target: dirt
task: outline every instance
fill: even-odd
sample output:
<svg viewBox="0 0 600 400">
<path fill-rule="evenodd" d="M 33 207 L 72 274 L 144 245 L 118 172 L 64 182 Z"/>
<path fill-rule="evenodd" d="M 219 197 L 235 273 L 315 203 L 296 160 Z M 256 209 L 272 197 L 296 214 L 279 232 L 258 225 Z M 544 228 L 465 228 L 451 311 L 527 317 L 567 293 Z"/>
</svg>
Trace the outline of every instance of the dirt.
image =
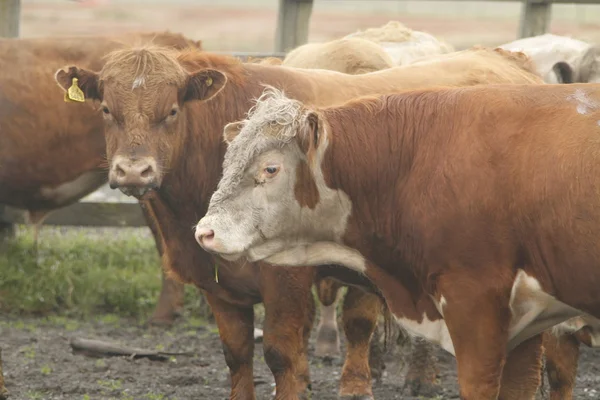
<svg viewBox="0 0 600 400">
<path fill-rule="evenodd" d="M 171 328 L 148 328 L 131 321 L 112 318 L 99 318 L 95 322 L 55 321 L 28 318 L 19 320 L 2 318 L 0 322 L 2 355 L 7 386 L 13 400 L 104 399 L 152 400 L 167 399 L 228 399 L 230 382 L 216 329 L 213 325 L 192 326 L 184 321 Z M 72 353 L 69 343 L 71 336 L 113 341 L 129 346 L 177 352 L 193 352 L 192 356 L 178 356 L 164 362 L 119 357 L 107 358 L 94 358 Z M 313 399 L 330 400 L 337 399 L 337 388 L 342 359 L 326 362 L 314 356 L 312 346 L 310 352 Z M 398 399 L 415 400 L 425 398 L 404 396 L 402 390 L 405 370 L 402 356 L 389 352 L 386 358 L 386 367 L 381 382 L 374 385 L 375 399 Z M 597 351 L 583 348 L 574 399 L 600 398 L 600 366 L 597 362 Z M 441 391 L 435 399 L 458 399 L 455 358 L 439 349 Z M 258 399 L 271 399 L 274 382 L 262 356 L 262 345 L 257 342 L 255 352 L 255 383 Z"/>
</svg>

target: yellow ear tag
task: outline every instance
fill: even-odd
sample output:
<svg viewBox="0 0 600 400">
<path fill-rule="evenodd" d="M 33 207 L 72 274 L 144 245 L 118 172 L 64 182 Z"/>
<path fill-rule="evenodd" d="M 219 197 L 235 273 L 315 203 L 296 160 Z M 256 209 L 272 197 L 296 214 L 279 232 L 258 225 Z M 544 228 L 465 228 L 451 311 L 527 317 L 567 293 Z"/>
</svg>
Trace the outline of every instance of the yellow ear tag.
<svg viewBox="0 0 600 400">
<path fill-rule="evenodd" d="M 78 78 L 73 77 L 72 81 L 72 85 L 68 89 L 66 93 L 65 94 L 65 101 L 68 102 L 85 102 L 85 97 L 83 91 L 79 88 L 78 83 Z"/>
<path fill-rule="evenodd" d="M 205 81 L 206 86 L 209 87 L 212 85 L 213 81 L 214 80 L 210 77 L 207 77 Z"/>
<path fill-rule="evenodd" d="M 219 282 L 218 277 L 218 263 L 215 263 L 215 282 L 217 283 Z"/>
</svg>

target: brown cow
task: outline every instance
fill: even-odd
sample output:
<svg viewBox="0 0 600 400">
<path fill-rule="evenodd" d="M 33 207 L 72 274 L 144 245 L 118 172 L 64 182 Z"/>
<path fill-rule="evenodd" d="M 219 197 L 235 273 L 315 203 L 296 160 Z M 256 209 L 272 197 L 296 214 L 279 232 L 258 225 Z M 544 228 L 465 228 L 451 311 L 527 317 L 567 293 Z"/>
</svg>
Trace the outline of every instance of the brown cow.
<svg viewBox="0 0 600 400">
<path fill-rule="evenodd" d="M 324 70 L 307 70 L 256 64 L 243 64 L 233 58 L 193 51 L 177 52 L 151 47 L 142 47 L 113 52 L 100 73 L 75 67 L 57 71 L 56 80 L 66 90 L 77 77 L 87 98 L 100 101 L 104 117 L 111 185 L 126 193 L 144 197 L 164 240 L 163 265 L 183 282 L 192 283 L 203 289 L 214 313 L 232 379 L 232 398 L 254 398 L 252 366 L 253 348 L 253 305 L 262 301 L 265 305 L 264 345 L 265 359 L 275 377 L 277 399 L 295 399 L 308 388 L 309 376 L 306 347 L 314 312 L 311 291 L 316 268 L 290 270 L 254 263 L 241 266 L 215 258 L 198 247 L 190 230 L 190 223 L 203 215 L 221 174 L 221 165 L 225 148 L 222 138 L 223 125 L 242 118 L 266 83 L 287 88 L 299 99 L 322 105 L 338 104 L 360 95 L 425 86 L 435 83 L 459 85 L 489 82 L 541 82 L 541 78 L 530 70 L 526 57 L 503 51 L 477 49 L 441 56 L 438 62 L 389 69 L 362 75 L 350 75 Z M 340 395 L 349 397 L 372 398 L 372 392 L 367 353 L 369 341 L 376 323 L 372 309 L 380 306 L 377 298 L 371 307 L 347 299 L 344 308 L 345 329 L 349 344 L 340 384 Z M 359 284 L 369 285 L 363 277 L 358 277 Z"/>
<path fill-rule="evenodd" d="M 112 36 L 71 36 L 67 37 L 0 39 L 0 147 L 0 203 L 27 210 L 30 221 L 38 227 L 52 210 L 74 203 L 107 182 L 105 147 L 102 116 L 89 107 L 76 107 L 56 100 L 63 93 L 52 80 L 56 69 L 68 63 L 77 63 L 93 69 L 100 69 L 104 62 L 102 58 L 109 52 L 128 44 L 147 42 L 183 49 L 191 46 L 200 49 L 201 42 L 188 39 L 180 34 L 166 32 L 130 33 Z M 157 307 L 151 319 L 154 322 L 170 322 L 183 305 L 183 285 L 163 277 L 163 286 Z M 159 246 L 161 241 L 155 237 Z"/>
<path fill-rule="evenodd" d="M 541 332 L 587 312 L 597 319 L 600 315 L 599 274 L 595 265 L 600 256 L 600 163 L 596 157 L 600 150 L 600 84 L 568 85 L 487 85 L 478 87 L 429 89 L 355 100 L 339 107 L 317 108 L 287 97 L 278 89 L 268 88 L 244 121 L 226 125 L 223 136 L 229 144 L 224 160 L 223 175 L 205 216 L 197 225 L 196 238 L 203 248 L 233 261 L 243 258 L 291 266 L 339 264 L 365 275 L 380 289 L 398 323 L 437 342 L 456 356 L 461 395 L 463 399 L 533 398 L 533 382 L 540 377 L 527 374 L 540 363 Z M 501 375 L 510 382 L 528 379 L 508 392 L 500 390 Z"/>
</svg>

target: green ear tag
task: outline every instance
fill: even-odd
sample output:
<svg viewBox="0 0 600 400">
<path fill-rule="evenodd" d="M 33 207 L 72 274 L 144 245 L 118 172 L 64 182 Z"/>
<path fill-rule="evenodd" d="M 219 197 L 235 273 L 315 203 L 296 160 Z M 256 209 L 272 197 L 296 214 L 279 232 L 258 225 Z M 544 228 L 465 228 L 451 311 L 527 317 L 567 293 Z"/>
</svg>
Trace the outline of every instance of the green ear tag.
<svg viewBox="0 0 600 400">
<path fill-rule="evenodd" d="M 65 94 L 65 101 L 68 102 L 85 102 L 85 97 L 83 91 L 79 88 L 78 83 L 78 78 L 73 77 L 75 78 L 72 79 L 72 84 L 69 88 Z"/>
</svg>

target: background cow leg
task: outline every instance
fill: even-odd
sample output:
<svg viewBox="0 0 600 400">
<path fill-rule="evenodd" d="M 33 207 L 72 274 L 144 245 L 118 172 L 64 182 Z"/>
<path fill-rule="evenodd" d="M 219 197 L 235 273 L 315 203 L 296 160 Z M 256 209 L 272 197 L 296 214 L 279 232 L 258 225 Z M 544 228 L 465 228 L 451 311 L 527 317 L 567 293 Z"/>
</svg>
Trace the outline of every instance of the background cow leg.
<svg viewBox="0 0 600 400">
<path fill-rule="evenodd" d="M 438 367 L 438 360 L 434 353 L 435 349 L 433 345 L 422 338 L 416 337 L 412 341 L 413 345 L 411 351 L 408 363 L 408 370 L 406 375 L 404 389 L 408 389 L 408 393 L 412 396 L 420 396 L 431 397 L 435 395 L 439 389 L 437 382 L 437 377 L 439 372 Z"/>
<path fill-rule="evenodd" d="M 342 373 L 340 387 L 340 394 L 341 398 L 362 399 L 373 399 L 370 365 L 369 367 L 369 356 L 370 342 L 377 323 L 378 318 L 382 310 L 381 300 L 375 295 L 354 287 L 349 287 L 343 303 L 343 326 L 347 341 L 346 357 Z"/>
<path fill-rule="evenodd" d="M 162 284 L 158 302 L 149 322 L 154 325 L 172 325 L 177 318 L 181 316 L 184 305 L 184 284 L 176 281 L 168 277 L 165 273 L 163 268 L 162 275 Z"/>
<path fill-rule="evenodd" d="M 184 284 L 174 280 L 167 276 L 165 270 L 171 269 L 162 267 L 162 283 L 161 290 L 155 310 L 150 318 L 149 323 L 155 325 L 163 325 L 168 326 L 173 324 L 176 318 L 182 314 L 184 303 Z M 164 242 L 161 231 L 156 221 L 149 201 L 141 200 L 144 206 L 141 207 L 146 222 L 154 238 L 157 250 L 163 261 Z"/>
<path fill-rule="evenodd" d="M 541 383 L 542 359 L 543 350 L 542 343 L 542 334 L 533 337 L 520 344 L 508 354 L 503 370 L 500 390 L 500 394 L 497 400 L 510 400 L 514 399 L 527 400 L 533 400 Z"/>
<path fill-rule="evenodd" d="M 207 293 L 206 298 L 212 310 L 219 332 L 222 343 L 225 360 L 230 371 L 231 379 L 231 399 L 240 400 L 255 400 L 255 395 L 253 377 L 253 363 L 254 341 L 253 337 L 254 327 L 254 312 L 253 308 L 240 308 L 227 303 Z"/>
<path fill-rule="evenodd" d="M 319 357 L 332 357 L 340 354 L 340 345 L 339 332 L 337 322 L 337 307 L 339 290 L 342 286 L 336 281 L 329 278 L 325 278 L 315 282 L 318 297 L 321 304 L 320 310 L 319 323 L 317 329 L 315 347 L 315 355 Z"/>
<path fill-rule="evenodd" d="M 313 284 L 314 272 L 312 268 L 303 268 L 293 269 L 269 266 L 261 269 L 261 275 L 263 287 L 263 300 L 265 308 L 265 317 L 263 343 L 265 361 L 274 375 L 276 386 L 276 400 L 292 400 L 300 398 L 307 398 L 310 385 L 310 377 L 308 365 L 307 352 L 308 341 L 314 320 L 315 307 L 311 289 Z"/>
<path fill-rule="evenodd" d="M 8 399 L 9 393 L 5 386 L 4 381 L 3 371 L 3 367 L 1 353 L 1 348 L 0 351 L 0 400 L 3 400 Z"/>
<path fill-rule="evenodd" d="M 558 336 L 546 330 L 543 335 L 543 343 L 545 351 L 546 361 L 546 368 L 550 389 L 550 400 L 571 400 L 576 378 L 580 347 L 580 343 L 574 335 L 570 334 L 562 334 Z"/>
</svg>

